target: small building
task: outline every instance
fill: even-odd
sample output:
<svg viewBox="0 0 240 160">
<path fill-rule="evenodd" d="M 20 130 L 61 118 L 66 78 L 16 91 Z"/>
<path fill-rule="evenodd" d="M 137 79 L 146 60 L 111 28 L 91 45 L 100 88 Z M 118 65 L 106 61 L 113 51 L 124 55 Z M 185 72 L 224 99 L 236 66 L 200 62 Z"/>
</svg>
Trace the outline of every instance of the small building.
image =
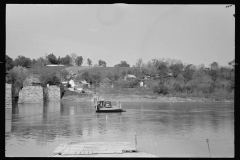
<svg viewBox="0 0 240 160">
<path fill-rule="evenodd" d="M 143 81 L 140 81 L 139 83 L 141 88 L 142 86 L 143 88 L 143 83 L 144 85 Z"/>
<path fill-rule="evenodd" d="M 124 79 L 127 80 L 136 79 L 136 76 L 134 75 L 128 74 L 124 76 Z"/>
<path fill-rule="evenodd" d="M 68 83 L 67 81 L 63 81 L 61 82 L 63 86 L 67 87 Z"/>
<path fill-rule="evenodd" d="M 83 87 L 80 85 L 77 86 L 76 87 L 75 85 L 74 90 L 81 91 L 83 90 Z"/>
<path fill-rule="evenodd" d="M 145 80 L 148 80 L 152 77 L 150 76 L 143 76 L 142 78 Z"/>
<path fill-rule="evenodd" d="M 74 89 L 75 84 L 73 80 L 72 79 L 68 82 L 72 89 L 73 87 Z"/>
<path fill-rule="evenodd" d="M 156 74 L 151 77 L 152 78 L 155 80 L 156 79 L 166 78 L 169 77 L 173 77 L 173 73 L 170 71 L 168 72 L 164 75 Z"/>
</svg>

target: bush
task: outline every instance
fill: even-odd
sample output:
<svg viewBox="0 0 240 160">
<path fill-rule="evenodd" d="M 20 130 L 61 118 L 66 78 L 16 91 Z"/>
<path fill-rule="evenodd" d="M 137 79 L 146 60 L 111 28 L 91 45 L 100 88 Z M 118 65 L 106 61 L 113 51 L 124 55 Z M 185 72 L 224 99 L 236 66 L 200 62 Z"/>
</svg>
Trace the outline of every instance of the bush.
<svg viewBox="0 0 240 160">
<path fill-rule="evenodd" d="M 153 87 L 153 92 L 156 93 L 165 95 L 169 93 L 169 91 L 167 87 L 161 84 L 159 84 L 159 85 L 154 88 Z"/>
<path fill-rule="evenodd" d="M 54 74 L 52 74 L 51 76 L 50 74 L 49 82 L 48 80 L 49 85 L 60 85 L 61 83 L 60 77 L 58 75 Z"/>
<path fill-rule="evenodd" d="M 228 94 L 230 93 L 223 89 L 216 89 L 212 96 L 214 96 L 212 97 L 216 100 L 221 100 L 228 99 Z"/>
<path fill-rule="evenodd" d="M 55 73 L 51 74 L 44 72 L 40 75 L 39 81 L 40 79 L 41 85 L 42 87 L 46 87 L 48 85 L 46 84 L 53 85 L 60 85 L 61 81 L 59 75 L 58 75 Z"/>
<path fill-rule="evenodd" d="M 192 83 L 189 83 L 192 81 L 189 82 L 183 86 L 183 91 L 188 93 L 192 93 L 194 91 L 195 87 Z"/>
<path fill-rule="evenodd" d="M 140 85 L 139 84 L 139 83 L 137 79 L 132 79 L 134 80 L 127 81 L 127 84 L 129 88 L 134 88 Z"/>
<path fill-rule="evenodd" d="M 166 81 L 164 82 L 164 86 L 168 88 L 169 92 L 173 92 L 174 90 L 174 84 L 176 83 L 176 79 L 174 78 L 170 78 L 166 79 Z"/>
<path fill-rule="evenodd" d="M 177 92 L 183 92 L 183 88 L 179 83 L 175 83 L 174 86 L 174 90 Z"/>
<path fill-rule="evenodd" d="M 205 83 L 200 83 L 198 84 L 196 89 L 204 93 L 210 93 L 210 90 L 211 84 Z"/>
<path fill-rule="evenodd" d="M 67 76 L 69 75 L 69 71 L 68 73 L 67 69 L 64 69 L 60 71 L 60 75 L 63 80 L 67 80 Z"/>
<path fill-rule="evenodd" d="M 115 85 L 122 88 L 134 88 L 138 86 L 139 84 L 137 79 L 132 79 L 134 80 L 120 80 L 116 81 L 114 85 Z"/>
</svg>

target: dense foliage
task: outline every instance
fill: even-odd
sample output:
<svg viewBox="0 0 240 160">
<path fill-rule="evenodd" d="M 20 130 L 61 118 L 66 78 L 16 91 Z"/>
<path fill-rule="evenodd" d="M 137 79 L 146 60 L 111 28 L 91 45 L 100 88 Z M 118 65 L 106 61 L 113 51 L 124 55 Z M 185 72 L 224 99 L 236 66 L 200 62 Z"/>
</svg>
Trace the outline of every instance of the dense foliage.
<svg viewBox="0 0 240 160">
<path fill-rule="evenodd" d="M 26 58 L 25 56 L 20 56 L 22 55 L 18 56 L 14 61 L 13 60 L 14 66 L 19 66 L 26 67 L 31 66 L 32 63 L 30 58 Z"/>
<path fill-rule="evenodd" d="M 18 102 L 18 98 L 19 94 L 20 91 L 23 86 L 23 83 L 29 75 L 29 73 L 27 69 L 23 67 L 19 66 L 12 68 L 9 72 L 9 73 L 6 78 L 7 78 L 7 82 L 12 84 L 12 101 L 13 105 L 17 103 Z"/>
<path fill-rule="evenodd" d="M 83 60 L 82 56 L 78 56 L 75 60 L 75 62 L 77 66 L 81 66 L 83 62 Z"/>
<path fill-rule="evenodd" d="M 48 61 L 52 64 L 58 64 L 58 60 L 54 54 L 53 53 L 48 55 L 47 56 Z"/>
<path fill-rule="evenodd" d="M 7 71 L 13 68 L 13 61 L 11 57 L 10 59 L 10 57 L 6 55 L 5 59 L 6 63 L 5 65 L 6 69 L 6 71 Z"/>
<path fill-rule="evenodd" d="M 114 67 L 130 67 L 130 65 L 125 61 L 121 61 L 120 63 L 115 65 Z"/>
<path fill-rule="evenodd" d="M 42 87 L 46 87 L 48 85 L 55 85 L 59 86 L 61 82 L 61 78 L 62 78 L 66 75 L 62 74 L 64 73 L 64 71 L 59 73 L 46 71 L 42 70 L 37 74 L 39 75 L 39 79 Z"/>
<path fill-rule="evenodd" d="M 103 60 L 99 60 L 98 63 L 99 66 L 102 67 L 106 67 L 106 62 Z"/>
<path fill-rule="evenodd" d="M 82 74 L 81 74 L 80 78 L 86 80 L 87 82 L 93 84 L 91 83 L 96 83 L 94 84 L 99 83 L 100 83 L 102 78 L 101 73 L 99 72 L 95 73 L 97 74 L 92 74 L 90 75 L 87 71 L 85 72 Z"/>
</svg>

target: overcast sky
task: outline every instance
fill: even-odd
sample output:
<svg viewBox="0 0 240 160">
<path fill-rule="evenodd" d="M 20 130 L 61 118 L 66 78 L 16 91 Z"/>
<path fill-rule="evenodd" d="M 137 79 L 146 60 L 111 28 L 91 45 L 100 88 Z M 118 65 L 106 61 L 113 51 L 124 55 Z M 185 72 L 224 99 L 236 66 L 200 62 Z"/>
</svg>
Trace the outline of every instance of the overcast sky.
<svg viewBox="0 0 240 160">
<path fill-rule="evenodd" d="M 92 60 L 94 65 L 101 59 L 107 62 L 107 66 L 113 66 L 123 60 L 127 61 L 131 66 L 135 64 L 138 58 L 142 58 L 144 63 L 154 58 L 168 58 L 180 60 L 184 63 L 192 64 L 196 65 L 205 64 L 206 67 L 214 61 L 223 66 L 229 65 L 227 63 L 235 58 L 235 19 L 233 15 L 235 12 L 235 6 L 228 8 L 224 5 L 129 5 L 125 4 L 103 5 L 84 4 L 77 5 L 71 4 L 67 5 L 63 4 L 46 5 L 36 4 L 32 5 L 26 4 L 6 4 L 6 54 L 14 59 L 19 55 L 35 59 L 48 54 L 52 53 L 56 56 L 64 57 L 68 54 L 75 53 L 84 59 L 83 65 L 86 66 L 88 57 Z"/>
</svg>

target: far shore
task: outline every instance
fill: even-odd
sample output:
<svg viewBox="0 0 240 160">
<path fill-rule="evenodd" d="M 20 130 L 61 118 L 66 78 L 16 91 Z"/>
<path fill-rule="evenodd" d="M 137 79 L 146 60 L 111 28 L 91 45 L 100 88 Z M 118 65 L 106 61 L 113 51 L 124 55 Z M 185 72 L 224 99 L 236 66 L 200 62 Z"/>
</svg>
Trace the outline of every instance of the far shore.
<svg viewBox="0 0 240 160">
<path fill-rule="evenodd" d="M 129 102 L 235 102 L 232 100 L 227 100 L 215 101 L 210 99 L 198 98 L 185 98 L 177 97 L 159 96 L 140 95 L 122 95 L 106 94 L 96 95 L 84 94 L 81 94 L 77 95 L 67 95 L 62 98 L 62 100 L 70 101 L 93 101 L 93 98 L 96 97 L 100 98 L 100 99 L 112 101 Z"/>
</svg>

